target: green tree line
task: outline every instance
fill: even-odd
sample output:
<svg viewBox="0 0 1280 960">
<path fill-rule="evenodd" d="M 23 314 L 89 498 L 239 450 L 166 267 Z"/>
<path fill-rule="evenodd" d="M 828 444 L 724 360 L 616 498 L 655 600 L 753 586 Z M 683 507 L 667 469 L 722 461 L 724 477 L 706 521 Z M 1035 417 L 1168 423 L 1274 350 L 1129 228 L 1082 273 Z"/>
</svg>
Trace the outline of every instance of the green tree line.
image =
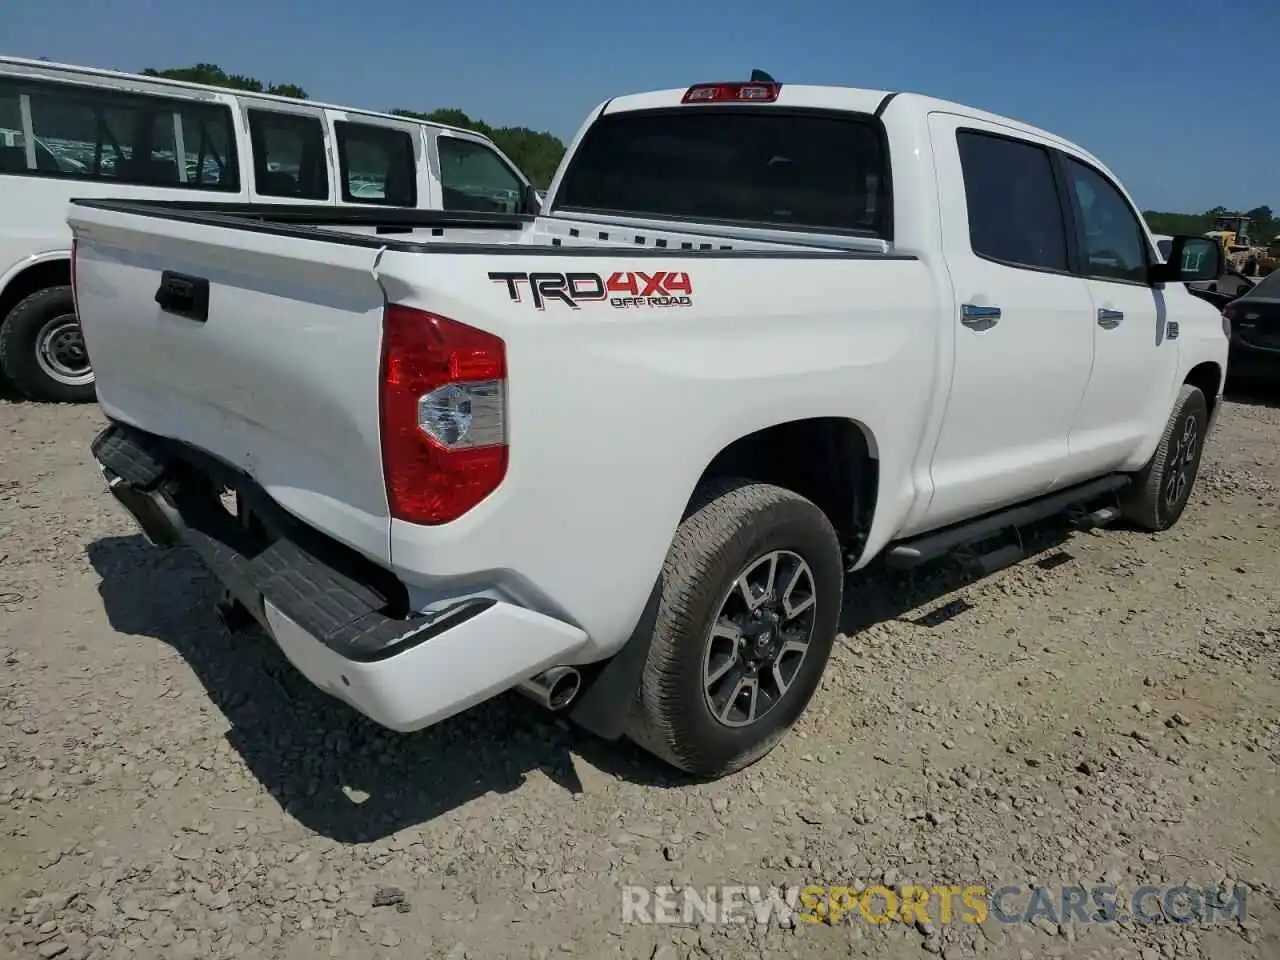
<svg viewBox="0 0 1280 960">
<path fill-rule="evenodd" d="M 1153 233 L 1172 235 L 1184 234 L 1200 235 L 1213 229 L 1216 217 L 1241 214 L 1252 219 L 1249 229 L 1250 238 L 1256 244 L 1265 245 L 1280 233 L 1280 218 L 1274 216 L 1270 207 L 1263 205 L 1244 211 L 1236 211 L 1223 207 L 1218 207 L 1200 214 L 1191 214 L 1155 211 L 1144 211 L 1144 216 Z"/>
<path fill-rule="evenodd" d="M 190 67 L 161 69 L 147 68 L 142 71 L 144 75 L 230 88 L 234 89 L 302 99 L 308 99 L 308 93 L 301 87 L 294 84 L 265 84 L 256 78 L 234 74 L 228 74 L 215 64 L 200 63 Z"/>
<path fill-rule="evenodd" d="M 441 108 L 426 112 L 398 108 L 388 111 L 396 115 L 450 125 L 476 131 L 491 138 L 537 187 L 547 187 L 565 152 L 565 144 L 551 133 L 522 127 L 493 127 L 481 120 L 472 118 L 459 108 Z M 254 77 L 227 73 L 216 64 L 201 63 L 189 67 L 160 69 L 147 68 L 142 72 L 147 75 L 306 100 L 310 97 L 305 89 L 295 84 L 266 83 Z"/>
</svg>

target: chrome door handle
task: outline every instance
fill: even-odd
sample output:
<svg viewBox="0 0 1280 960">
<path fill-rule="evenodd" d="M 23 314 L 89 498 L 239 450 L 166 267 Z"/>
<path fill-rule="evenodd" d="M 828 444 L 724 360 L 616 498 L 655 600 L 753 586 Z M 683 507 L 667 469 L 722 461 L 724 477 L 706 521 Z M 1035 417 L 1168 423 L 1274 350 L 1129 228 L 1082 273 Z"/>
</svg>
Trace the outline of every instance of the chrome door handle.
<svg viewBox="0 0 1280 960">
<path fill-rule="evenodd" d="M 986 329 L 995 324 L 1002 316 L 1001 308 L 992 306 L 980 306 L 969 304 L 961 304 L 961 323 L 967 327 Z"/>
<path fill-rule="evenodd" d="M 1114 310 L 1104 309 L 1097 310 L 1097 319 L 1098 325 L 1106 329 L 1112 329 L 1118 326 L 1124 318 L 1123 312 Z"/>
</svg>

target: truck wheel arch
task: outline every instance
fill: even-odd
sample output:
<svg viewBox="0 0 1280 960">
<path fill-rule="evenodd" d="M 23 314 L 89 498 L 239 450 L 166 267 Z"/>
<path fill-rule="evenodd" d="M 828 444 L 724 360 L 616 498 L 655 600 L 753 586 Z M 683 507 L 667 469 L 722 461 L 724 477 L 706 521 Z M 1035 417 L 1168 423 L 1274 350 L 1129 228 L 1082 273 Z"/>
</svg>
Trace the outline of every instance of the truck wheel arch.
<svg viewBox="0 0 1280 960">
<path fill-rule="evenodd" d="M 1223 381 L 1223 372 L 1221 367 L 1213 361 L 1205 361 L 1190 369 L 1182 383 L 1197 387 L 1204 395 L 1208 409 L 1208 413 L 1211 421 L 1218 401 Z"/>
<path fill-rule="evenodd" d="M 1122 469 L 1129 473 L 1137 473 L 1145 469 L 1158 449 L 1167 424 L 1170 411 L 1176 407 L 1181 389 L 1188 385 L 1198 388 L 1204 397 L 1207 409 L 1208 423 L 1212 425 L 1220 403 L 1220 397 L 1225 381 L 1225 372 L 1223 367 L 1215 361 L 1203 361 L 1193 366 L 1179 379 L 1171 383 L 1167 406 L 1159 411 L 1160 417 L 1158 424 L 1152 425 L 1142 445 L 1134 451 Z"/>
<path fill-rule="evenodd" d="M 839 417 L 822 417 L 788 421 L 766 426 L 733 440 L 716 453 L 696 480 L 681 515 L 681 521 L 701 502 L 702 493 L 717 481 L 733 478 L 776 484 L 809 499 L 829 517 L 846 554 L 859 556 L 874 517 L 879 481 L 878 447 L 873 433 L 861 422 Z M 617 739 L 624 735 L 650 646 L 664 580 L 659 572 L 639 619 L 626 643 L 611 659 L 584 672 L 583 692 L 569 712 L 577 724 L 605 739 Z"/>
<path fill-rule="evenodd" d="M 0 279 L 0 324 L 17 304 L 32 294 L 49 287 L 71 284 L 69 255 L 65 250 L 36 255 L 26 260 L 6 276 Z"/>
<path fill-rule="evenodd" d="M 775 423 L 735 439 L 715 454 L 696 482 L 684 510 L 690 510 L 699 492 L 710 481 L 727 477 L 737 477 L 780 486 L 806 497 L 826 513 L 836 530 L 845 552 L 859 555 L 874 517 L 879 481 L 878 447 L 873 433 L 862 422 L 842 417 L 817 417 Z"/>
<path fill-rule="evenodd" d="M 71 279 L 70 256 L 65 250 L 33 255 L 10 270 L 0 283 L 0 379 L 6 387 L 32 400 L 55 402 L 85 402 L 95 396 L 92 373 L 79 336 Z M 78 364 L 74 380 L 65 380 L 49 371 L 46 337 L 58 337 L 65 343 L 67 336 L 77 337 L 79 346 L 73 361 Z"/>
</svg>

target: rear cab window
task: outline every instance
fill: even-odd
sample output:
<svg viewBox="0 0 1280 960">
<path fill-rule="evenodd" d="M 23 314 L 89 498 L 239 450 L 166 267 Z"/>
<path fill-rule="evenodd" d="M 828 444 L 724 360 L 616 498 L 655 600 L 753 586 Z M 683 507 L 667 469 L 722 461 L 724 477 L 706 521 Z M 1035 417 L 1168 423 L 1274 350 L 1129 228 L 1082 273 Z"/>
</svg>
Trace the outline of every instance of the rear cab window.
<svg viewBox="0 0 1280 960">
<path fill-rule="evenodd" d="M 1250 299 L 1280 300 L 1280 270 L 1276 270 L 1258 282 L 1247 294 Z"/>
<path fill-rule="evenodd" d="M 567 167 L 555 199 L 555 211 L 838 233 L 889 239 L 891 230 L 888 159 L 883 130 L 876 119 L 855 114 L 770 107 L 701 107 L 694 110 L 677 108 L 639 111 L 602 116 L 587 132 Z"/>
</svg>

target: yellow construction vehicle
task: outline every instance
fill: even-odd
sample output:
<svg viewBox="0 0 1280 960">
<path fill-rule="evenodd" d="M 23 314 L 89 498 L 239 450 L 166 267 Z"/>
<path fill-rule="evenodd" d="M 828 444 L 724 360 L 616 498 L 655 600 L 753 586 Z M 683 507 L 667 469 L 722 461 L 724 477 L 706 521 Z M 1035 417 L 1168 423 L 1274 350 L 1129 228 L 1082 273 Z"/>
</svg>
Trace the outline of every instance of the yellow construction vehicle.
<svg viewBox="0 0 1280 960">
<path fill-rule="evenodd" d="M 1252 246 L 1249 231 L 1252 221 L 1250 217 L 1236 214 L 1227 214 L 1216 217 L 1211 234 L 1224 234 L 1227 238 L 1228 249 L 1246 249 Z"/>
<path fill-rule="evenodd" d="M 1252 218 L 1237 214 L 1224 214 L 1215 218 L 1213 229 L 1205 233 L 1205 237 L 1216 238 L 1223 248 L 1224 258 L 1229 266 L 1249 276 L 1255 276 L 1274 269 L 1274 262 L 1263 248 L 1255 248 L 1248 232 L 1251 226 Z"/>
<path fill-rule="evenodd" d="M 1225 253 L 1230 253 L 1236 244 L 1237 235 L 1234 231 L 1222 230 L 1212 230 L 1205 233 L 1204 236 L 1215 239 L 1222 245 Z"/>
</svg>

